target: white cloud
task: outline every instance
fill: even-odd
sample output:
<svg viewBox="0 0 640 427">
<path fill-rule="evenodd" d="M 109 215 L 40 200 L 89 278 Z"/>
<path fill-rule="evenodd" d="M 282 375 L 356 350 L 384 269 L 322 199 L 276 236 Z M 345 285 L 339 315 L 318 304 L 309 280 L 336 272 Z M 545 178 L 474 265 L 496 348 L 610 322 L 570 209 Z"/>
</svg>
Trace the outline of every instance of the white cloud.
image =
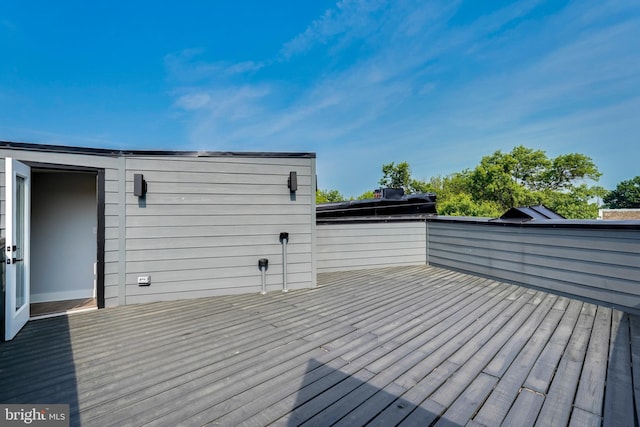
<svg viewBox="0 0 640 427">
<path fill-rule="evenodd" d="M 311 23 L 305 31 L 283 45 L 282 54 L 287 58 L 307 51 L 318 45 L 325 45 L 340 39 L 344 42 L 353 37 L 365 38 L 375 32 L 379 25 L 376 15 L 388 4 L 383 0 L 344 0 L 337 3 L 335 8 L 327 10 L 322 16 Z"/>
<path fill-rule="evenodd" d="M 211 98 L 208 93 L 192 93 L 180 96 L 175 102 L 176 107 L 186 110 L 195 110 L 200 109 L 208 104 Z"/>
<path fill-rule="evenodd" d="M 259 70 L 265 66 L 265 63 L 257 61 L 246 61 L 235 63 L 224 61 L 208 61 L 201 59 L 207 55 L 205 49 L 195 48 L 190 48 L 174 53 L 165 56 L 165 67 L 169 79 L 180 84 L 191 83 L 199 83 L 209 81 L 213 79 L 225 79 L 240 75 L 251 73 Z"/>
<path fill-rule="evenodd" d="M 542 148 L 556 146 L 575 147 L 581 140 L 595 143 L 586 130 L 601 138 L 612 132 L 617 122 L 626 129 L 635 129 L 627 113 L 640 96 L 640 33 L 637 14 L 626 12 L 615 20 L 606 13 L 621 14 L 622 5 L 597 17 L 589 11 L 600 8 L 595 0 L 572 3 L 545 17 L 531 12 L 542 6 L 540 0 L 520 1 L 464 25 L 450 26 L 449 22 L 464 4 L 446 1 L 365 2 L 344 0 L 311 23 L 305 31 L 284 44 L 278 58 L 235 63 L 198 61 L 204 52 L 186 51 L 167 58 L 167 73 L 176 75 L 175 106 L 188 114 L 191 143 L 213 142 L 218 149 L 318 150 L 319 164 L 330 160 L 332 166 L 319 166 L 319 170 L 349 170 L 349 179 L 336 177 L 336 183 L 321 180 L 321 184 L 351 194 L 346 181 L 376 173 L 383 162 L 409 160 L 418 176 L 448 173 L 473 166 L 483 154 L 523 143 Z M 302 78 L 303 83 L 276 80 L 273 70 L 316 68 L 316 73 Z M 306 52 L 317 50 L 325 60 L 312 63 Z"/>
</svg>

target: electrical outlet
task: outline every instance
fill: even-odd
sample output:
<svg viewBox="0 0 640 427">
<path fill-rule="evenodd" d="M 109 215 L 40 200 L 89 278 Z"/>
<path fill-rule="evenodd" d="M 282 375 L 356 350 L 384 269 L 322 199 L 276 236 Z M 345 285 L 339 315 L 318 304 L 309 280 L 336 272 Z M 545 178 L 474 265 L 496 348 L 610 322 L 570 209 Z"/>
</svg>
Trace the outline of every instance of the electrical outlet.
<svg viewBox="0 0 640 427">
<path fill-rule="evenodd" d="M 138 279 L 138 285 L 141 286 L 149 286 L 151 283 L 150 279 L 150 275 L 146 275 L 148 276 L 139 276 Z"/>
</svg>

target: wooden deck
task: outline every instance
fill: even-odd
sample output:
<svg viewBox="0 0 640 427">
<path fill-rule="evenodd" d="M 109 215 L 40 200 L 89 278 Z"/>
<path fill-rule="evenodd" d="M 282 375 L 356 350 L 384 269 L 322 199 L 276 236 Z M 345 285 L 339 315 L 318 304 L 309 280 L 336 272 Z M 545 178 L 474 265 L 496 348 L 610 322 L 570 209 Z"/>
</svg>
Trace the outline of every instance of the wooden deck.
<svg viewBox="0 0 640 427">
<path fill-rule="evenodd" d="M 0 403 L 70 403 L 73 425 L 101 426 L 152 425 L 291 426 L 295 425 L 468 426 L 526 425 L 559 426 L 637 425 L 640 391 L 640 319 L 611 309 L 430 266 L 371 270 L 320 275 L 318 289 L 201 299 L 121 307 L 30 322 L 14 341 L 0 344 Z"/>
</svg>

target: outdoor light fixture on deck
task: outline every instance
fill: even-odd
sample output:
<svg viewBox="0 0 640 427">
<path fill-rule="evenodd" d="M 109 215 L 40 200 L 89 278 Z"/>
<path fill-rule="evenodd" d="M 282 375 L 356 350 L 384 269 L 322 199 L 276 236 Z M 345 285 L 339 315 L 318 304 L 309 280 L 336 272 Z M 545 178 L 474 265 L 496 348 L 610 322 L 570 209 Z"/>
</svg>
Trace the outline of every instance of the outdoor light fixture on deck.
<svg viewBox="0 0 640 427">
<path fill-rule="evenodd" d="M 279 239 L 283 247 L 283 292 L 288 292 L 287 281 L 287 246 L 289 238 L 289 232 L 281 232 L 279 238 Z"/>
<path fill-rule="evenodd" d="M 264 258 L 262 258 L 258 260 L 258 265 L 261 272 L 262 283 L 262 287 L 261 294 L 266 294 L 266 271 L 268 268 L 268 259 Z"/>
</svg>

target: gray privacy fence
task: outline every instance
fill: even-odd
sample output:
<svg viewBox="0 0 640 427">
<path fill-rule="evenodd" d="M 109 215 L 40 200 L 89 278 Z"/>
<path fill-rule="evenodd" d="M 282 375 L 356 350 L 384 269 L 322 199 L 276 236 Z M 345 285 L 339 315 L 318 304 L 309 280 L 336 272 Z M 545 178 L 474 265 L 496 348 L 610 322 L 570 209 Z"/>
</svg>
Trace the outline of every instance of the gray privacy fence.
<svg viewBox="0 0 640 427">
<path fill-rule="evenodd" d="M 337 222 L 319 223 L 316 230 L 316 256 L 318 272 L 329 272 L 394 266 L 415 265 L 424 265 L 426 261 L 426 230 L 424 221 L 399 222 L 369 221 L 335 221 Z"/>
<path fill-rule="evenodd" d="M 498 279 L 503 281 L 541 289 L 618 307 L 631 312 L 640 313 L 640 222 L 574 221 L 558 221 L 506 224 L 487 221 L 469 221 L 439 218 L 427 223 L 427 264 L 444 267 Z"/>
<path fill-rule="evenodd" d="M 492 278 L 507 282 L 540 289 L 620 308 L 640 315 L 640 221 L 569 221 L 495 222 L 482 219 L 443 217 L 421 218 L 394 220 L 389 218 L 348 221 L 322 222 L 317 225 L 317 272 L 325 272 L 391 266 L 428 264 Z"/>
</svg>

